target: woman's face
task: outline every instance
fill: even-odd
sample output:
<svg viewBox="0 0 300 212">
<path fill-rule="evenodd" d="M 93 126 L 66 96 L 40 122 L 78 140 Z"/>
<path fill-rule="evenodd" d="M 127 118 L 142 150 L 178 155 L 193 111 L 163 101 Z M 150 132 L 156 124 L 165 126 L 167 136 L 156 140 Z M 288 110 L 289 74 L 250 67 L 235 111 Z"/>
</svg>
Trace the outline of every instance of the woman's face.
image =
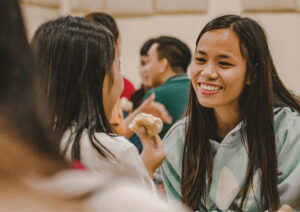
<svg viewBox="0 0 300 212">
<path fill-rule="evenodd" d="M 199 103 L 204 107 L 216 109 L 222 107 L 238 107 L 238 100 L 244 88 L 245 84 L 250 84 L 250 81 L 246 79 L 246 62 L 241 53 L 239 40 L 236 34 L 231 29 L 217 29 L 219 30 L 214 30 L 204 33 L 198 43 L 192 63 L 191 72 L 192 84 Z"/>
<path fill-rule="evenodd" d="M 112 118 L 111 117 L 113 108 L 119 99 L 124 87 L 123 77 L 120 71 L 120 65 L 119 54 L 116 54 L 115 57 L 114 62 L 112 66 L 112 73 L 113 77 L 112 81 L 113 83 L 111 85 L 111 80 L 109 75 L 107 73 L 105 76 L 103 86 L 103 103 L 105 112 L 108 119 Z"/>
</svg>

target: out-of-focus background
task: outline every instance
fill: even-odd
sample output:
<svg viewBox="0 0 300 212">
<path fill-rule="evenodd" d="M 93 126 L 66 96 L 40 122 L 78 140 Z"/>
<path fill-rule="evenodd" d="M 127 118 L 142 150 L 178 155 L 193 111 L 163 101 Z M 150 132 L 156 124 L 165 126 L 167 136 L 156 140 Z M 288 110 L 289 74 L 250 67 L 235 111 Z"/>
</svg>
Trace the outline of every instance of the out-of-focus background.
<svg viewBox="0 0 300 212">
<path fill-rule="evenodd" d="M 261 24 L 265 29 L 269 39 L 270 46 L 274 61 L 280 76 L 288 88 L 300 93 L 300 0 L 22 0 L 21 5 L 27 26 L 29 40 L 40 24 L 50 19 L 67 14 L 82 16 L 90 12 L 99 11 L 109 13 L 116 19 L 120 32 L 122 41 L 121 52 L 121 67 L 124 76 L 131 80 L 137 88 L 141 82 L 138 74 L 139 62 L 139 50 L 144 41 L 151 37 L 162 35 L 169 35 L 177 37 L 187 43 L 192 50 L 194 50 L 196 39 L 201 29 L 208 21 L 217 16 L 227 14 L 236 14 L 253 18 Z"/>
</svg>

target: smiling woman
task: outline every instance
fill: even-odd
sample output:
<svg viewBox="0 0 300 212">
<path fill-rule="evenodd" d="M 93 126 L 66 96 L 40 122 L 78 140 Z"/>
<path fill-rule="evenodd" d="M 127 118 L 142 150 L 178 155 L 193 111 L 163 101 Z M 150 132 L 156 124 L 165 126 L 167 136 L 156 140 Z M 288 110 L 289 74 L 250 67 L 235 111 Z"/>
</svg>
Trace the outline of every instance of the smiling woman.
<svg viewBox="0 0 300 212">
<path fill-rule="evenodd" d="M 231 29 L 219 29 L 217 30 L 209 31 L 203 35 L 197 46 L 191 70 L 191 75 L 193 87 L 197 95 L 198 100 L 202 106 L 218 108 L 220 111 L 230 107 L 237 108 L 231 106 L 238 105 L 238 99 L 245 85 L 250 83 L 248 78 L 246 81 L 246 62 L 240 51 L 239 44 L 239 40 L 236 34 Z"/>
<path fill-rule="evenodd" d="M 193 209 L 203 211 L 219 210 L 250 211 L 278 210 L 282 204 L 289 204 L 295 209 L 300 209 L 299 201 L 300 197 L 298 177 L 300 173 L 300 132 L 300 105 L 284 86 L 278 76 L 270 53 L 264 31 L 258 23 L 251 19 L 232 15 L 227 15 L 212 20 L 201 31 L 196 43 L 196 49 L 191 68 L 192 83 L 187 114 L 187 117 L 176 124 L 165 137 L 164 142 L 167 156 L 162 166 L 162 171 L 164 182 L 168 195 L 181 200 Z"/>
</svg>

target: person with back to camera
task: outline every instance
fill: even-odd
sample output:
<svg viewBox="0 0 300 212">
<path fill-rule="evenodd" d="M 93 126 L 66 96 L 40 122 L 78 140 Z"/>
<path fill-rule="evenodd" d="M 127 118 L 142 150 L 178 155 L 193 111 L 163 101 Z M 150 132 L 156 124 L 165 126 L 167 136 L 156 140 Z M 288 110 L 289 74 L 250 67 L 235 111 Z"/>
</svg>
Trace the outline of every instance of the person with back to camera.
<svg viewBox="0 0 300 212">
<path fill-rule="evenodd" d="M 182 201 L 194 210 L 205 211 L 266 211 L 277 211 L 282 205 L 287 204 L 295 210 L 300 210 L 300 153 L 300 109 L 299 102 L 285 87 L 278 76 L 269 49 L 264 31 L 258 23 L 251 19 L 233 15 L 226 15 L 214 19 L 204 26 L 197 39 L 195 53 L 192 61 L 191 74 L 191 88 L 187 116 L 173 126 L 165 137 L 164 143 L 167 156 L 161 167 L 164 183 L 168 196 Z M 283 206 L 280 211 L 285 210 L 289 206 Z"/>
<path fill-rule="evenodd" d="M 156 136 L 149 139 L 144 131 L 139 134 L 143 143 L 147 142 L 148 149 L 144 149 L 140 157 L 135 147 L 126 139 L 113 133 L 109 120 L 114 106 L 119 98 L 123 88 L 122 76 L 120 72 L 119 56 L 115 50 L 114 38 L 107 28 L 85 18 L 67 16 L 46 22 L 39 27 L 32 40 L 32 45 L 41 60 L 46 66 L 44 74 L 48 88 L 48 101 L 51 111 L 51 117 L 54 130 L 62 137 L 61 148 L 68 159 L 75 161 L 80 161 L 90 170 L 109 174 L 115 167 L 124 167 L 136 180 L 154 192 L 154 186 L 151 179 L 153 172 L 161 162 L 165 156 L 161 140 Z"/>
</svg>

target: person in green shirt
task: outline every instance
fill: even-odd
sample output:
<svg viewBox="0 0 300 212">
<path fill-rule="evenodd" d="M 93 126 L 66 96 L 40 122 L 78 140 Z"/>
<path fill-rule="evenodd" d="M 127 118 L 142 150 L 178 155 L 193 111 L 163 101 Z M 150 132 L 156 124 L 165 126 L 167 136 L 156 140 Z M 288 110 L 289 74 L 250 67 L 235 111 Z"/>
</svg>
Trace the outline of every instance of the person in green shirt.
<svg viewBox="0 0 300 212">
<path fill-rule="evenodd" d="M 300 211 L 300 109 L 299 100 L 285 88 L 278 75 L 271 56 L 264 31 L 258 23 L 251 19 L 233 15 L 225 15 L 212 20 L 201 31 L 196 42 L 196 48 L 191 67 L 191 89 L 189 103 L 187 110 L 187 116 L 172 127 L 164 139 L 164 145 L 167 156 L 160 168 L 168 197 L 177 199 L 195 210 L 204 211 L 276 211 L 285 204 L 289 205 L 296 211 Z"/>
<path fill-rule="evenodd" d="M 172 123 L 170 124 L 164 123 L 162 131 L 159 135 L 162 139 L 169 129 L 182 115 L 185 112 L 188 101 L 188 97 L 190 81 L 186 73 L 189 64 L 191 59 L 191 53 L 187 45 L 181 41 L 172 37 L 162 36 L 155 39 L 147 53 L 147 62 L 144 67 L 148 71 L 150 84 L 154 88 L 149 90 L 145 95 L 144 99 L 147 99 L 153 92 L 155 95 L 155 101 L 161 103 L 167 110 L 172 118 Z"/>
</svg>

